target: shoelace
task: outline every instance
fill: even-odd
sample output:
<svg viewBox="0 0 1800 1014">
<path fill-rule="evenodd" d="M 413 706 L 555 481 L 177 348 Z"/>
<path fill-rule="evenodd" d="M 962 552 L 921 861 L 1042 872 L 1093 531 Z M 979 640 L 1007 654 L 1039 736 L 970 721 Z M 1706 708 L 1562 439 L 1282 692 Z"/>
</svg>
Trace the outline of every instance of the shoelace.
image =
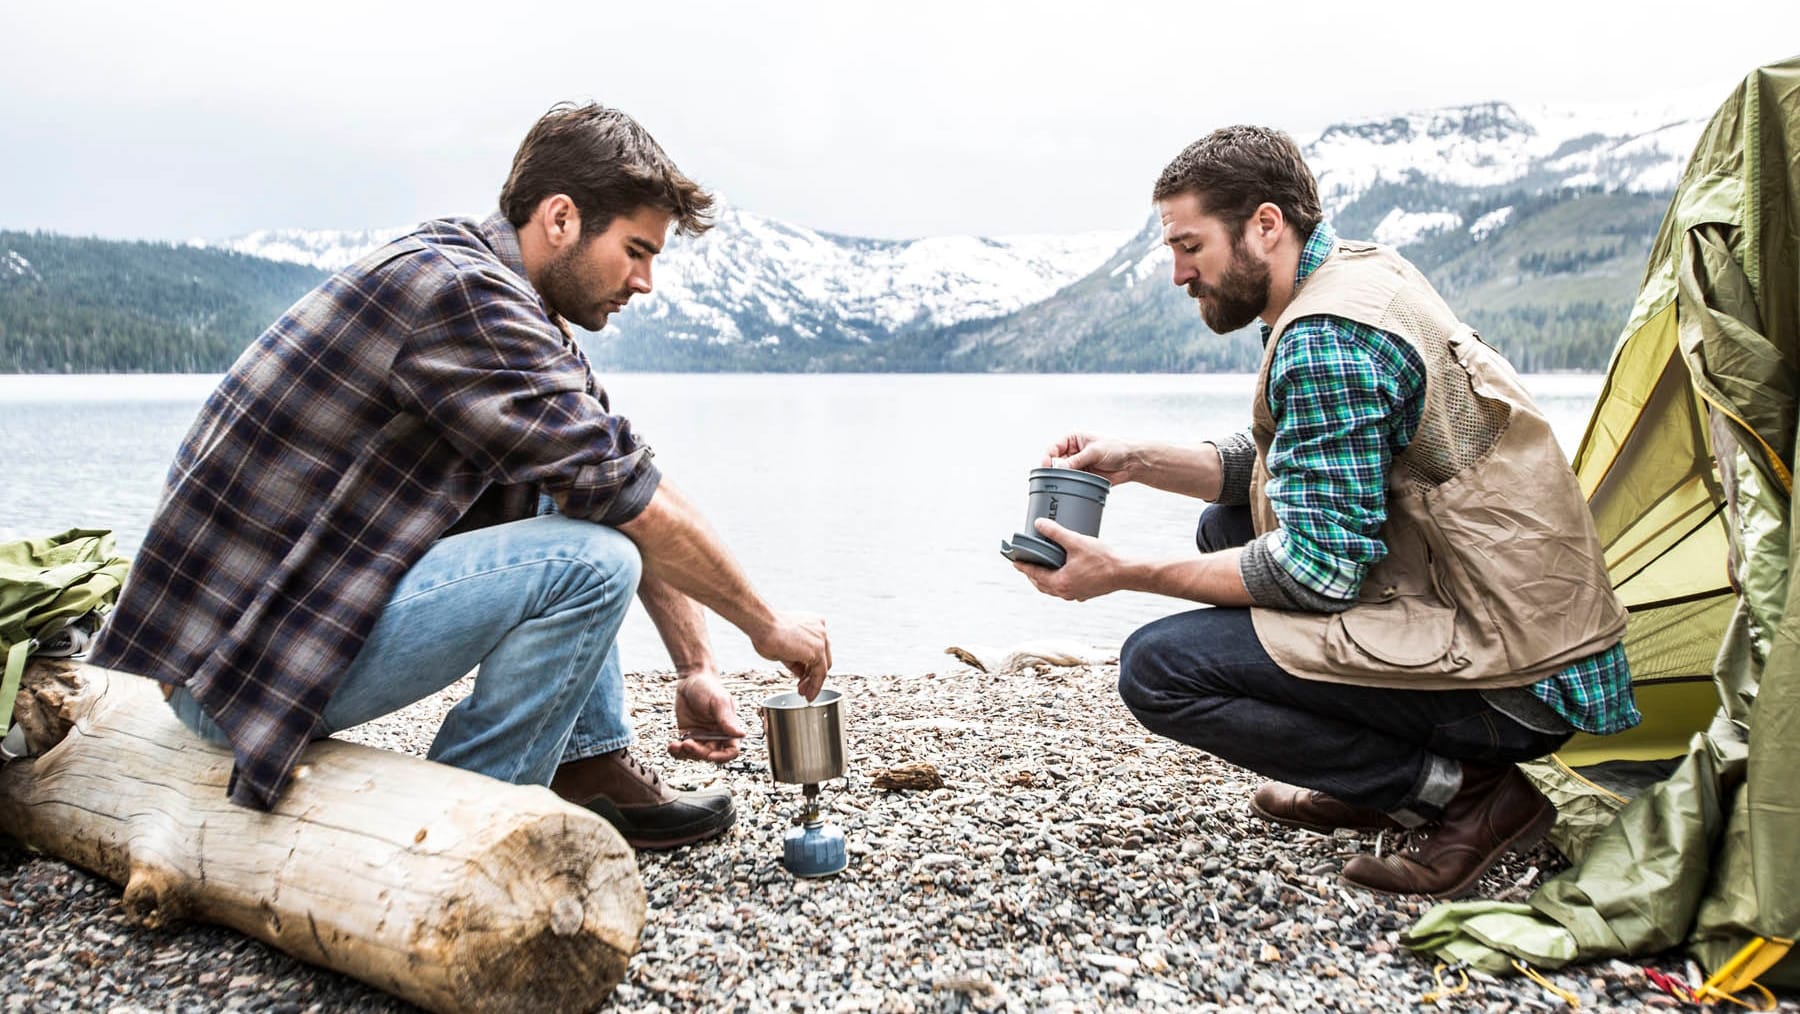
<svg viewBox="0 0 1800 1014">
<path fill-rule="evenodd" d="M 1388 854 L 1419 853 L 1424 843 L 1440 825 L 1434 822 L 1415 828 L 1406 828 L 1395 831 L 1384 830 L 1377 833 L 1373 856 L 1378 859 Z M 1389 835 L 1392 835 L 1392 848 L 1389 847 Z"/>
<path fill-rule="evenodd" d="M 626 751 L 622 757 L 630 768 L 641 777 L 645 778 L 653 788 L 660 786 L 660 776 L 652 769 L 645 767 L 636 760 L 635 756 Z"/>
</svg>

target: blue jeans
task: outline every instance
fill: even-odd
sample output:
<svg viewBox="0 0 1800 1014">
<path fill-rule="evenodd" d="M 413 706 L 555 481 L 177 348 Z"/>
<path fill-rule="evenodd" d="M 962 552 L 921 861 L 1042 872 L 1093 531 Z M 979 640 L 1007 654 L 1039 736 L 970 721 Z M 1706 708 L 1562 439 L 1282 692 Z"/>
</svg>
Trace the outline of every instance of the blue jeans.
<svg viewBox="0 0 1800 1014">
<path fill-rule="evenodd" d="M 1535 759 L 1555 751 L 1570 735 L 1537 732 L 1491 707 L 1477 690 L 1417 690 L 1337 684 L 1295 677 L 1276 665 L 1262 646 L 1247 608 L 1206 608 L 1166 617 L 1134 632 L 1121 649 L 1118 689 L 1125 704 L 1147 729 L 1268 777 L 1328 793 L 1352 804 L 1387 811 L 1408 822 L 1438 817 L 1461 783 L 1461 762 L 1490 766 Z M 1254 535 L 1248 508 L 1210 506 L 1202 517 L 1196 541 L 1203 553 L 1245 543 Z"/>
<path fill-rule="evenodd" d="M 626 747 L 633 742 L 615 639 L 638 584 L 642 564 L 634 543 L 613 528 L 550 514 L 459 534 L 438 541 L 402 580 L 327 705 L 315 735 L 323 737 L 388 714 L 441 690 L 479 666 L 472 692 L 450 710 L 431 744 L 429 759 L 519 784 L 548 784 L 558 764 Z M 213 743 L 226 743 L 224 735 L 184 689 L 177 689 L 169 701 L 182 723 Z"/>
</svg>

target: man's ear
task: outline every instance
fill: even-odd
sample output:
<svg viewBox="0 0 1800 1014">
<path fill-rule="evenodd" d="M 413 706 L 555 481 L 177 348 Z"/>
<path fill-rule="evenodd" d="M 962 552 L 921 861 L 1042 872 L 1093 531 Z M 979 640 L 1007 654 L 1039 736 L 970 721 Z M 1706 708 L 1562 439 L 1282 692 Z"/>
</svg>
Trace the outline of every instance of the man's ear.
<svg viewBox="0 0 1800 1014">
<path fill-rule="evenodd" d="M 1247 238 L 1252 242 L 1266 255 L 1272 252 L 1281 240 L 1286 227 L 1285 217 L 1280 208 L 1271 202 L 1264 202 L 1255 209 L 1246 224 Z"/>
<path fill-rule="evenodd" d="M 560 250 L 578 242 L 581 229 L 580 213 L 571 198 L 559 193 L 547 196 L 541 200 L 532 219 L 542 231 L 547 246 L 552 250 Z"/>
</svg>

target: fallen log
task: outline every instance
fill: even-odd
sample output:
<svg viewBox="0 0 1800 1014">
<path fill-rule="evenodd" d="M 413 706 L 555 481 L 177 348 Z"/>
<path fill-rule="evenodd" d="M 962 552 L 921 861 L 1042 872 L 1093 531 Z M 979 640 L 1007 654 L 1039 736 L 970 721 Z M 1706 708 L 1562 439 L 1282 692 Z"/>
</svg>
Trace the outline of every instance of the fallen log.
<svg viewBox="0 0 1800 1014">
<path fill-rule="evenodd" d="M 647 903 L 633 852 L 607 822 L 540 787 L 518 786 L 400 754 L 329 739 L 310 745 L 276 809 L 264 814 L 226 801 L 231 755 L 196 738 L 175 720 L 153 681 L 67 663 L 33 663 L 17 709 L 35 755 L 0 768 L 0 831 L 123 885 L 126 913 L 148 927 L 186 918 L 229 926 L 307 962 L 331 968 L 434 1011 L 592 1010 L 605 1002 L 637 948 Z"/>
</svg>

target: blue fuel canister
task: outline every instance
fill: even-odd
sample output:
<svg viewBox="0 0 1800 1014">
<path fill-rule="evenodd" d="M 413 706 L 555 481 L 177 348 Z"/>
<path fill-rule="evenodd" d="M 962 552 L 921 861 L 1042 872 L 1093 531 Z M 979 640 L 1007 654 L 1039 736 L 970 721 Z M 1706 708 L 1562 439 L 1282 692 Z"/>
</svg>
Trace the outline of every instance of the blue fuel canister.
<svg viewBox="0 0 1800 1014">
<path fill-rule="evenodd" d="M 789 828 L 784 838 L 783 865 L 790 873 L 800 877 L 821 877 L 836 874 L 847 867 L 846 835 L 835 825 L 814 817 L 802 825 Z"/>
</svg>

